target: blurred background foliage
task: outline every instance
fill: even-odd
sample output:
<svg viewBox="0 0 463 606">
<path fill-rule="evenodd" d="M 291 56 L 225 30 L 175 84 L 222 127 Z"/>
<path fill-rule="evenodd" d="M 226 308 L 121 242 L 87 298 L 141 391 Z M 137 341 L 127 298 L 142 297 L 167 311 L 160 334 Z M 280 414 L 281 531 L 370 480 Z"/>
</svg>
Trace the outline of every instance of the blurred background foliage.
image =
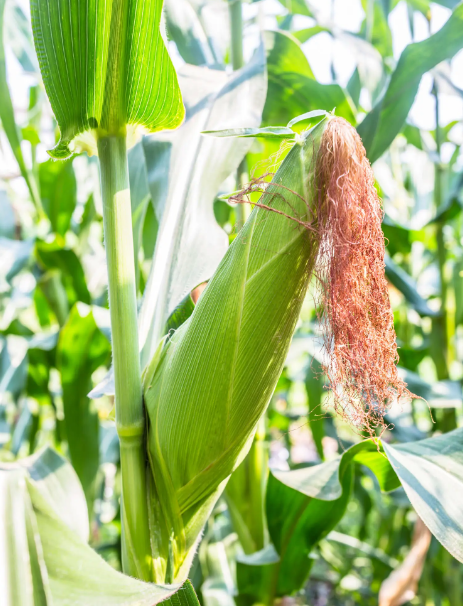
<svg viewBox="0 0 463 606">
<path fill-rule="evenodd" d="M 316 109 L 333 110 L 358 128 L 374 169 L 385 212 L 383 226 L 387 241 L 386 266 L 400 355 L 400 369 L 412 392 L 425 399 L 391 409 L 386 440 L 392 443 L 410 442 L 462 426 L 463 330 L 463 51 L 463 5 L 451 0 L 262 0 L 258 2 L 228 2 L 224 0 L 165 0 L 165 23 L 170 51 L 179 72 L 187 106 L 196 93 L 208 107 L 208 129 L 224 128 L 219 101 L 231 92 L 232 71 L 243 69 L 235 78 L 234 95 L 229 99 L 234 127 L 256 126 L 262 112 L 262 126 L 283 126 L 297 116 Z M 59 136 L 42 85 L 34 51 L 27 1 L 0 0 L 0 296 L 0 461 L 12 461 L 50 444 L 70 459 L 83 485 L 90 511 L 92 546 L 116 568 L 120 568 L 119 455 L 109 390 L 97 387 L 107 377 L 111 356 L 107 287 L 98 168 L 94 158 L 82 154 L 59 164 L 47 159 L 46 152 Z M 269 546 L 265 501 L 268 467 L 277 470 L 297 469 L 331 459 L 361 438 L 326 407 L 316 315 L 309 295 L 306 300 L 286 366 L 247 459 L 235 473 L 208 524 L 190 576 L 205 606 L 247 604 L 245 595 L 235 598 L 237 583 L 246 586 L 246 556 Z M 139 298 L 145 291 L 167 199 L 178 203 L 182 255 L 193 249 L 187 263 L 172 257 L 177 277 L 193 271 L 201 238 L 214 242 L 211 256 L 220 257 L 246 218 L 246 209 L 226 203 L 225 195 L 253 178 L 274 171 L 291 146 L 276 137 L 255 138 L 213 154 L 203 149 L 199 132 L 206 129 L 206 120 L 174 135 L 152 135 L 135 145 L 129 156 Z M 381 585 L 419 543 L 416 537 L 417 517 L 402 488 L 383 495 L 373 474 L 356 462 L 352 496 L 344 516 L 308 555 L 312 562 L 311 575 L 291 603 L 317 605 L 377 605 Z M 382 606 L 398 604 L 457 606 L 463 604 L 463 567 L 434 539 L 421 550 L 425 562 L 416 593 L 407 584 L 396 602 L 382 598 Z M 260 85 L 238 89 L 258 73 Z M 235 158 L 248 151 L 236 174 Z M 268 89 L 263 90 L 265 54 Z M 301 131 L 309 123 L 302 121 L 293 128 Z M 168 169 L 172 157 L 178 172 Z"/>
</svg>

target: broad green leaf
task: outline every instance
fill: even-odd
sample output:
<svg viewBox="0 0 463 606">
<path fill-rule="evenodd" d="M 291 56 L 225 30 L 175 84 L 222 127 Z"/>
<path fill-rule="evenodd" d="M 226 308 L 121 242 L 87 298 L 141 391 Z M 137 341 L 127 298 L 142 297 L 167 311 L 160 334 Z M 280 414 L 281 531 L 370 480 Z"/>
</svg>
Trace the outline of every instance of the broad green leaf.
<svg viewBox="0 0 463 606">
<path fill-rule="evenodd" d="M 314 498 L 279 481 L 271 474 L 269 480 L 266 503 L 269 529 L 273 543 L 280 557 L 280 561 L 275 572 L 278 580 L 276 594 L 280 596 L 289 595 L 303 586 L 306 580 L 313 562 L 310 557 L 310 553 L 315 545 L 332 530 L 342 517 L 350 497 L 352 481 L 352 469 L 350 464 L 340 471 L 338 462 L 337 471 L 339 470 L 340 494 L 336 499 L 333 492 L 326 494 L 314 492 L 320 498 Z M 319 479 L 313 473 L 312 482 L 324 481 L 323 473 Z M 324 496 L 331 497 L 327 500 L 319 500 Z"/>
<path fill-rule="evenodd" d="M 110 352 L 110 345 L 107 339 L 100 331 L 95 321 L 91 308 L 79 302 L 72 310 L 67 322 L 60 332 L 57 351 L 57 366 L 60 372 L 63 394 L 64 422 L 71 461 L 80 479 L 89 504 L 92 502 L 93 486 L 99 465 L 99 427 L 98 416 L 87 396 L 91 386 L 91 374 L 108 360 Z"/>
<path fill-rule="evenodd" d="M 53 232 L 64 236 L 70 226 L 72 214 L 75 208 L 77 200 L 77 184 L 71 161 L 60 163 L 54 162 L 50 160 L 39 165 L 39 179 L 42 202 L 44 210 L 50 220 Z"/>
<path fill-rule="evenodd" d="M 383 444 L 386 453 L 390 462 L 398 476 L 414 508 L 433 534 L 456 559 L 463 563 L 463 512 L 461 506 L 463 495 L 463 427 L 449 433 L 417 442 L 395 446 Z"/>
<path fill-rule="evenodd" d="M 264 110 L 264 121 L 266 125 L 281 124 L 286 124 L 295 117 L 310 111 L 320 109 L 330 112 L 336 107 L 336 115 L 344 117 L 351 123 L 355 123 L 355 118 L 351 104 L 341 87 L 336 84 L 321 84 L 316 80 L 298 41 L 291 35 L 281 31 L 266 31 L 264 37 L 267 54 L 268 82 L 269 89 Z"/>
<path fill-rule="evenodd" d="M 175 73 L 159 29 L 163 0 L 156 0 L 140 3 L 135 0 L 92 0 L 88 3 L 70 3 L 66 0 L 50 0 L 46 3 L 39 0 L 31 0 L 31 11 L 35 45 L 46 90 L 61 132 L 60 142 L 49 154 L 62 159 L 72 155 L 70 145 L 76 136 L 88 132 L 96 136 L 115 135 L 125 132 L 125 125 L 143 126 L 147 131 L 156 131 L 176 127 L 182 122 L 184 111 Z"/>
<path fill-rule="evenodd" d="M 252 606 L 255 604 L 268 604 L 273 603 L 274 596 L 272 590 L 277 579 L 280 562 L 280 558 L 272 544 L 257 552 L 250 555 L 239 555 L 237 558 L 236 571 L 238 590 L 237 603 L 241 606 Z"/>
<path fill-rule="evenodd" d="M 408 45 L 403 52 L 383 97 L 366 117 L 358 127 L 358 131 L 361 136 L 371 162 L 377 160 L 386 150 L 403 127 L 416 95 L 423 74 L 430 70 L 439 63 L 454 56 L 463 46 L 463 37 L 461 33 L 463 26 L 463 4 L 459 4 L 455 9 L 445 25 L 436 33 L 423 41 Z"/>
<path fill-rule="evenodd" d="M 15 121 L 14 109 L 7 82 L 4 41 L 3 40 L 4 18 L 4 12 L 6 0 L 0 0 L 0 117 L 1 123 L 21 172 L 29 189 L 32 200 L 37 207 L 40 208 L 40 202 L 36 182 L 33 175 L 26 165 L 21 148 L 21 138 L 20 131 Z"/>
<path fill-rule="evenodd" d="M 169 606 L 198 606 L 198 602 L 191 585 L 164 587 L 148 584 L 118 573 L 95 553 L 86 543 L 88 536 L 88 519 L 85 500 L 80 484 L 71 466 L 53 450 L 46 449 L 37 455 L 13 464 L 0 464 L 0 510 L 4 523 L 0 527 L 0 601 L 7 606 L 149 606 L 162 602 Z"/>
<path fill-rule="evenodd" d="M 274 471 L 270 474 L 266 498 L 266 508 L 269 532 L 279 559 L 273 566 L 272 571 L 274 593 L 272 597 L 290 595 L 304 586 L 311 569 L 313 561 L 309 556 L 316 544 L 330 532 L 343 516 L 351 494 L 353 471 L 352 464 L 353 460 L 366 465 L 376 474 L 383 489 L 390 490 L 399 487 L 397 476 L 385 457 L 372 441 L 365 441 L 351 448 L 340 457 L 325 463 L 292 471 Z M 259 589 L 259 579 L 266 569 L 251 569 L 247 560 L 239 564 L 239 568 L 247 568 L 246 575 L 243 571 L 237 573 L 252 587 L 251 580 L 255 576 Z M 257 602 L 263 597 L 256 593 L 253 597 Z M 245 589 L 239 584 L 240 593 Z"/>
<path fill-rule="evenodd" d="M 425 299 L 419 294 L 415 281 L 387 255 L 385 258 L 385 274 L 390 283 L 398 289 L 404 296 L 407 301 L 420 315 L 434 317 L 440 313 L 431 309 Z"/>
<path fill-rule="evenodd" d="M 257 423 L 266 408 L 281 372 L 309 280 L 313 261 L 313 243 L 309 232 L 281 214 L 256 208 L 229 249 L 198 302 L 192 315 L 174 334 L 163 347 L 162 342 L 145 373 L 144 380 L 145 401 L 149 417 L 149 452 L 153 481 L 151 506 L 165 536 L 174 528 L 175 578 L 181 578 L 187 568 L 202 528 L 227 479 L 248 452 Z M 262 198 L 262 202 L 282 211 L 290 210 L 294 217 L 306 218 L 311 199 L 310 168 L 327 120 L 313 129 L 292 148 Z M 154 546 L 155 554 L 167 563 L 168 555 L 162 542 Z M 259 331 L 255 330 L 255 310 L 259 308 Z M 261 306 L 263 299 L 273 301 L 271 306 Z M 281 195 L 280 184 L 285 187 L 285 196 Z"/>
<path fill-rule="evenodd" d="M 187 65 L 178 72 L 186 107 L 186 120 L 184 125 L 175 132 L 146 137 L 143 141 L 150 190 L 160 225 L 151 272 L 140 313 L 140 345 L 142 349 L 142 368 L 149 361 L 157 347 L 167 320 L 177 306 L 191 290 L 211 277 L 228 247 L 228 239 L 224 231 L 218 226 L 213 213 L 213 203 L 222 183 L 237 167 L 252 143 L 251 139 L 216 138 L 200 135 L 203 130 L 233 129 L 244 125 L 255 128 L 260 125 L 266 90 L 265 61 L 261 47 L 247 66 L 231 75 Z"/>
<path fill-rule="evenodd" d="M 302 587 L 310 570 L 311 562 L 306 558 L 301 558 L 301 553 L 307 553 L 326 532 L 332 523 L 340 518 L 345 507 L 345 501 L 340 511 L 335 507 L 350 490 L 343 480 L 344 475 L 354 462 L 367 466 L 376 476 L 383 491 L 390 491 L 398 488 L 401 483 L 412 504 L 429 529 L 453 556 L 462 561 L 463 517 L 459 505 L 463 482 L 463 428 L 449 433 L 419 441 L 395 446 L 382 442 L 383 453 L 373 441 L 361 442 L 348 450 L 341 456 L 329 462 L 288 472 L 273 471 L 270 476 L 267 494 L 267 515 L 270 534 L 280 560 L 273 570 L 273 574 L 278 576 L 279 595 L 291 593 Z M 256 570 L 257 580 L 263 572 Z M 249 569 L 246 577 L 249 584 Z"/>
<path fill-rule="evenodd" d="M 87 541 L 89 529 L 85 499 L 78 480 L 71 466 L 53 450 L 46 449 L 36 455 L 12 464 L 0 464 L 0 510 L 3 523 L 0 527 L 0 601 L 7 606 L 46 606 L 51 605 L 48 580 L 42 577 L 38 560 L 39 556 L 36 545 L 35 528 L 31 519 L 31 504 L 26 483 L 27 479 L 34 483 L 36 492 L 53 504 L 53 513 L 66 527 L 71 529 L 81 541 Z"/>
</svg>

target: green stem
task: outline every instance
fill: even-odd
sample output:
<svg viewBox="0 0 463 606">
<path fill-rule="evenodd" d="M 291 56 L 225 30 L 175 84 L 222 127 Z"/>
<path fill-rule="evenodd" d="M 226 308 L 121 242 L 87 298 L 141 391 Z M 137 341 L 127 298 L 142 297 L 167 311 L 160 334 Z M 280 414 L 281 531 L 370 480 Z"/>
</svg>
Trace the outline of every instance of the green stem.
<svg viewBox="0 0 463 606">
<path fill-rule="evenodd" d="M 267 538 L 265 508 L 265 498 L 267 481 L 268 465 L 268 447 L 266 441 L 266 434 L 265 417 L 261 417 L 258 423 L 256 434 L 249 455 L 249 476 L 251 519 L 251 531 L 257 551 L 263 549 L 267 543 Z"/>
<path fill-rule="evenodd" d="M 447 283 L 445 273 L 445 269 L 447 257 L 447 251 L 445 246 L 444 231 L 445 221 L 439 221 L 436 227 L 437 257 L 440 279 L 440 290 L 441 308 L 439 316 L 435 317 L 432 322 L 431 345 L 432 357 L 435 363 L 438 380 L 449 380 L 449 369 L 448 365 L 449 359 L 448 327 L 447 308 Z M 437 161 L 435 165 L 435 178 L 434 195 L 435 208 L 438 212 L 442 204 L 442 185 L 443 169 L 441 161 L 441 131 L 439 121 L 440 114 L 438 90 L 434 82 L 433 93 L 435 98 L 436 142 Z M 437 428 L 442 431 L 446 432 L 456 428 L 456 414 L 454 409 L 443 409 L 440 414 L 436 410 Z"/>
<path fill-rule="evenodd" d="M 235 71 L 244 66 L 243 51 L 243 29 L 242 6 L 241 0 L 229 0 L 229 8 L 231 28 L 231 60 L 232 66 Z"/>
<path fill-rule="evenodd" d="M 122 482 L 122 556 L 124 573 L 148 581 L 152 581 L 152 570 L 146 487 L 146 466 L 144 436 L 145 428 L 138 339 L 137 310 L 131 208 L 125 136 L 102 138 L 97 142 L 100 162 L 105 242 L 107 258 L 116 405 L 116 423 L 120 442 Z"/>
</svg>

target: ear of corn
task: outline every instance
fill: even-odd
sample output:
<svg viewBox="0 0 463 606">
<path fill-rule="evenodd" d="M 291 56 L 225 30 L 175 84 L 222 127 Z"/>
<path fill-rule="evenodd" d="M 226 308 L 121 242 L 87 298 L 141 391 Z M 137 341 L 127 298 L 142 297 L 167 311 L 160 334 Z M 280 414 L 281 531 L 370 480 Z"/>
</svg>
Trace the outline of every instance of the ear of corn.
<svg viewBox="0 0 463 606">
<path fill-rule="evenodd" d="M 144 375 L 144 391 L 149 420 L 149 456 L 152 473 L 150 503 L 152 520 L 157 582 L 184 579 L 202 528 L 227 479 L 249 450 L 257 422 L 267 406 L 281 371 L 306 291 L 316 255 L 316 240 L 310 231 L 300 224 L 308 221 L 314 188 L 313 178 L 316 155 L 327 120 L 324 120 L 294 146 L 260 200 L 260 204 L 270 207 L 277 212 L 256 208 L 227 253 L 189 320 L 178 329 L 165 344 L 161 345 Z M 278 211 L 294 217 L 295 221 L 281 215 Z"/>
</svg>

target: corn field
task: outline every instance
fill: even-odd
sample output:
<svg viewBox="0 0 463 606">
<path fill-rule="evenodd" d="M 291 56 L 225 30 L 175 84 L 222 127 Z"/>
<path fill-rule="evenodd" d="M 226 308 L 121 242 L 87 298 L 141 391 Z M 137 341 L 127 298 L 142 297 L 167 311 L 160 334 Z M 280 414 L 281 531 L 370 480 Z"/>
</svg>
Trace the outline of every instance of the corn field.
<svg viewBox="0 0 463 606">
<path fill-rule="evenodd" d="M 443 0 L 0 0 L 0 606 L 385 606 L 463 606 L 463 1 Z"/>
</svg>

